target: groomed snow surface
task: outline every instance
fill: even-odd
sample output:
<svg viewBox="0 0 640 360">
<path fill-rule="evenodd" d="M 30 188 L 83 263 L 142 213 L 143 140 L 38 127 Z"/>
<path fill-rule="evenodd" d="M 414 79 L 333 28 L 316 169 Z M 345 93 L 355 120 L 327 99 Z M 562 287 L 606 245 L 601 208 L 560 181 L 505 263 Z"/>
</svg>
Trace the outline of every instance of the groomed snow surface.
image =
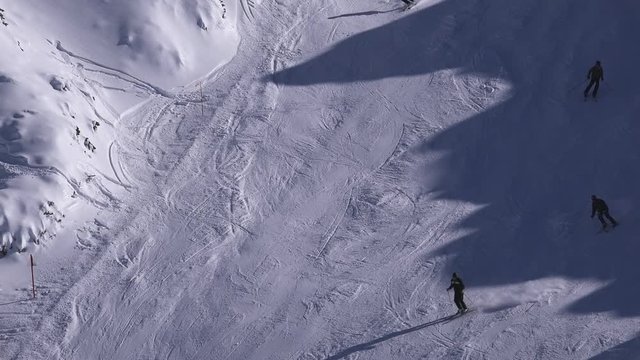
<svg viewBox="0 0 640 360">
<path fill-rule="evenodd" d="M 640 107 L 637 36 L 640 31 L 640 4 L 635 1 L 421 0 L 411 11 L 401 12 L 401 1 L 276 1 L 63 0 L 1 2 L 0 101 L 2 244 L 11 247 L 0 261 L 0 358 L 5 359 L 627 359 L 640 358 L 640 330 L 638 244 L 640 162 Z M 591 193 L 605 198 L 620 226 L 609 233 L 598 233 L 599 222 L 589 218 Z M 474 311 L 453 319 L 452 294 L 445 291 L 454 270 L 465 280 L 467 303 Z M 598 102 L 582 100 L 586 71 L 599 59 L 605 71 Z M 35 255 L 37 298 L 31 299 L 28 254 Z"/>
</svg>

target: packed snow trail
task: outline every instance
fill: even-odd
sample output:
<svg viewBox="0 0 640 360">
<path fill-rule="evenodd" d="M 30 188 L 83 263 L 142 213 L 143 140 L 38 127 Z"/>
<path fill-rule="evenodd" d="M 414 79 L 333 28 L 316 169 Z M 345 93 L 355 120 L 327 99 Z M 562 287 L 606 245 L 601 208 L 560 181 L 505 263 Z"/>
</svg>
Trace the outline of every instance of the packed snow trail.
<svg viewBox="0 0 640 360">
<path fill-rule="evenodd" d="M 172 99 L 155 97 L 130 112 L 121 122 L 121 135 L 113 155 L 123 165 L 121 177 L 131 186 L 127 213 L 110 221 L 111 244 L 91 268 L 64 295 L 17 358 L 98 359 L 483 359 L 578 359 L 637 351 L 638 309 L 628 302 L 639 294 L 631 285 L 640 273 L 634 262 L 638 191 L 629 187 L 640 179 L 640 171 L 627 165 L 640 158 L 635 143 L 639 129 L 633 118 L 640 104 L 633 92 L 640 53 L 628 47 L 639 30 L 636 3 L 580 2 L 423 0 L 409 12 L 388 11 L 401 6 L 386 2 L 243 2 L 242 43 L 234 60 L 205 79 L 203 102 L 195 85 Z M 603 195 L 623 224 L 610 234 L 597 235 L 588 218 L 590 193 Z M 609 89 L 603 84 L 601 102 L 583 104 L 580 91 L 567 92 L 581 81 L 595 58 L 602 59 Z M 448 322 L 455 307 L 445 291 L 452 270 L 466 280 L 468 305 L 478 310 Z"/>
</svg>

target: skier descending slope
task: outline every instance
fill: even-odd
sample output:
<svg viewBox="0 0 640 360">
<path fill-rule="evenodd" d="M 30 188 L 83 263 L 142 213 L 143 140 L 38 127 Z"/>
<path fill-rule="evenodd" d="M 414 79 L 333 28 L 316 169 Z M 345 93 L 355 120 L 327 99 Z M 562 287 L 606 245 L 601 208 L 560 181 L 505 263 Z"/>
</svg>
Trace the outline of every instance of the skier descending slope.
<svg viewBox="0 0 640 360">
<path fill-rule="evenodd" d="M 454 302 L 458 309 L 458 313 L 462 313 L 468 310 L 466 305 L 463 300 L 464 296 L 463 289 L 464 291 L 464 284 L 461 278 L 460 279 L 454 271 L 451 281 L 451 285 L 447 288 L 447 292 L 453 288 L 454 292 Z"/>
<path fill-rule="evenodd" d="M 605 230 L 608 225 L 604 219 L 605 216 L 611 223 L 613 227 L 618 225 L 617 221 L 609 214 L 609 209 L 606 203 L 603 199 L 597 198 L 596 195 L 592 195 L 592 211 L 591 218 L 593 218 L 596 213 L 598 214 L 598 218 L 602 224 L 602 229 Z"/>
<path fill-rule="evenodd" d="M 587 77 L 591 81 L 585 89 L 584 92 L 585 101 L 588 96 L 591 87 L 595 85 L 592 96 L 595 100 L 596 98 L 599 87 L 600 80 L 604 81 L 603 70 L 600 61 L 596 61 L 595 65 L 588 71 Z"/>
</svg>

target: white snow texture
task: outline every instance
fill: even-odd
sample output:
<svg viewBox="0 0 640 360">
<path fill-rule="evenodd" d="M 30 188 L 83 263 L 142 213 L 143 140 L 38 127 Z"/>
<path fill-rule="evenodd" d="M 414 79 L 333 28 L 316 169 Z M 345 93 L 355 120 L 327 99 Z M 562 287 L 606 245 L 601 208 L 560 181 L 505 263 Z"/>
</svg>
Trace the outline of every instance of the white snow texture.
<svg viewBox="0 0 640 360">
<path fill-rule="evenodd" d="M 639 71 L 640 2 L 629 0 L 421 0 L 408 12 L 400 0 L 301 1 L 221 0 L 0 0 L 0 323 L 0 359 L 240 359 L 332 359 L 640 359 L 640 315 L 637 265 L 640 183 Z M 602 233 L 597 218 L 591 219 L 591 194 L 602 197 L 621 226 Z M 587 71 L 599 59 L 605 67 L 597 102 L 583 100 Z M 447 286 L 454 271 L 465 281 L 465 300 L 472 311 L 459 317 Z M 35 259 L 35 298 L 31 286 L 30 257 Z"/>
</svg>

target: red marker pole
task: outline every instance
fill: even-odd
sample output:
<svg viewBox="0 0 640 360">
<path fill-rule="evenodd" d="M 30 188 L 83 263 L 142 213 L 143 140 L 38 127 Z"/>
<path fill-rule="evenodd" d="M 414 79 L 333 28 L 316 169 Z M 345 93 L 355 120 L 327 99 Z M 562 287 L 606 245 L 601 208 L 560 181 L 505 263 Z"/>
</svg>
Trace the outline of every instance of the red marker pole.
<svg viewBox="0 0 640 360">
<path fill-rule="evenodd" d="M 35 289 L 35 285 L 34 268 L 34 263 L 33 256 L 31 253 L 30 255 L 31 269 L 32 281 L 32 285 L 33 295 L 34 299 L 36 296 Z"/>
</svg>

